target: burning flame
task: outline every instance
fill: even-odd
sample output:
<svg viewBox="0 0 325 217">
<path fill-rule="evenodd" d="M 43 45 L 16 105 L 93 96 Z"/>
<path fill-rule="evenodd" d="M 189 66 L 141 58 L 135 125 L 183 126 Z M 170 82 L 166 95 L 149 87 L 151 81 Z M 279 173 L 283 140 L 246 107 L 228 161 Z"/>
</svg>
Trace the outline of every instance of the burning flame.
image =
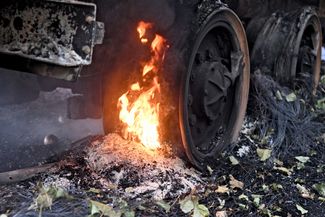
<svg viewBox="0 0 325 217">
<path fill-rule="evenodd" d="M 129 90 L 119 98 L 118 107 L 120 110 L 119 118 L 124 125 L 127 136 L 133 139 L 139 139 L 144 146 L 150 149 L 155 149 L 160 147 L 159 134 L 158 130 L 159 126 L 159 104 L 160 86 L 158 76 L 159 71 L 165 56 L 165 52 L 168 47 L 165 40 L 162 36 L 155 34 L 154 38 L 149 45 L 150 40 L 147 37 L 147 32 L 153 28 L 153 24 L 140 21 L 137 28 L 140 41 L 143 45 L 149 46 L 151 51 L 151 59 L 145 63 L 141 71 L 143 80 L 131 85 Z"/>
</svg>

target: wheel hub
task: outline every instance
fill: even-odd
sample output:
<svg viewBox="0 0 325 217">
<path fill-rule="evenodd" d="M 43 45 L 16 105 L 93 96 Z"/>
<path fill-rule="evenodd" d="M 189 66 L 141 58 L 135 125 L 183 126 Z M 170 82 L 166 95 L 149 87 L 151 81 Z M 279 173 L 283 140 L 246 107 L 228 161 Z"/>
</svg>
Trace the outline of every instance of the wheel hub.
<svg viewBox="0 0 325 217">
<path fill-rule="evenodd" d="M 197 99 L 199 108 L 194 112 L 199 116 L 204 115 L 209 121 L 214 121 L 221 116 L 222 112 L 227 101 L 227 97 L 228 89 L 231 86 L 232 82 L 226 75 L 231 74 L 225 65 L 220 62 L 216 61 L 217 62 L 205 62 L 201 64 L 198 68 L 198 73 L 201 78 L 194 81 L 192 85 L 193 94 L 192 98 Z"/>
</svg>

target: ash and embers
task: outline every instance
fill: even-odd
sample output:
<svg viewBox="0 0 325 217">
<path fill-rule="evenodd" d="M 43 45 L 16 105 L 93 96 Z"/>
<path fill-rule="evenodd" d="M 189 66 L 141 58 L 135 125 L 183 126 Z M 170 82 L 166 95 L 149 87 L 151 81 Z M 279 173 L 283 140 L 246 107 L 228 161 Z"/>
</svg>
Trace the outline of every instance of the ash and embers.
<svg viewBox="0 0 325 217">
<path fill-rule="evenodd" d="M 88 167 L 91 172 L 93 179 L 98 181 L 102 188 L 116 191 L 114 192 L 132 199 L 145 197 L 159 200 L 170 198 L 176 198 L 194 189 L 203 187 L 201 178 L 198 172 L 192 168 L 190 168 L 178 157 L 173 154 L 169 144 L 165 144 L 162 148 L 154 151 L 150 150 L 138 143 L 125 140 L 117 134 L 109 134 L 102 139 L 94 142 L 88 147 L 84 158 Z"/>
</svg>

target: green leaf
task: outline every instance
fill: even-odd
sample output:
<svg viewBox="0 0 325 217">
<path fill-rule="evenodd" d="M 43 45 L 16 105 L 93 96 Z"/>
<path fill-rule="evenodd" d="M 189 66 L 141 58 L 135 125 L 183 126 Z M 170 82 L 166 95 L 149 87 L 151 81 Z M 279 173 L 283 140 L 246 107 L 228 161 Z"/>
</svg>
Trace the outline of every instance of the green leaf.
<svg viewBox="0 0 325 217">
<path fill-rule="evenodd" d="M 253 194 L 251 195 L 253 199 L 253 204 L 257 207 L 259 207 L 262 196 L 263 195 L 259 195 Z"/>
<path fill-rule="evenodd" d="M 107 205 L 100 202 L 94 201 L 95 200 L 91 200 L 89 201 L 90 205 L 91 215 L 99 214 L 104 216 L 115 217 L 120 217 L 122 215 L 121 212 L 117 211 L 117 212 L 113 210 L 113 208 Z"/>
<path fill-rule="evenodd" d="M 244 210 L 248 210 L 248 205 L 242 204 L 240 203 L 238 204 L 241 209 Z"/>
<path fill-rule="evenodd" d="M 323 197 L 325 197 L 325 183 L 320 183 L 313 185 L 313 188 Z"/>
<path fill-rule="evenodd" d="M 316 108 L 319 110 L 325 111 L 325 97 L 321 99 L 316 102 Z"/>
<path fill-rule="evenodd" d="M 290 94 L 285 96 L 286 101 L 289 102 L 293 102 L 297 100 L 297 97 L 295 93 L 290 93 Z"/>
<path fill-rule="evenodd" d="M 298 157 L 295 157 L 295 159 L 302 163 L 306 163 L 311 159 L 308 157 L 300 156 L 296 156 Z"/>
<path fill-rule="evenodd" d="M 257 155 L 259 156 L 260 160 L 261 161 L 265 161 L 271 157 L 272 150 L 268 149 L 262 149 L 258 148 L 257 151 Z"/>
<path fill-rule="evenodd" d="M 282 188 L 283 190 L 283 186 L 281 184 L 273 183 L 271 185 L 272 190 L 277 191 L 281 190 Z"/>
<path fill-rule="evenodd" d="M 193 217 L 208 217 L 210 215 L 209 211 L 207 207 L 201 204 L 197 204 L 199 205 L 195 206 L 194 211 Z"/>
<path fill-rule="evenodd" d="M 229 159 L 232 165 L 238 165 L 239 163 L 239 162 L 234 156 L 230 156 Z"/>
<path fill-rule="evenodd" d="M 97 194 L 101 193 L 101 190 L 94 188 L 90 188 L 88 191 L 88 192 Z"/>
<path fill-rule="evenodd" d="M 122 216 L 127 217 L 135 217 L 135 212 L 133 211 L 127 211 L 123 212 L 124 215 Z"/>
<path fill-rule="evenodd" d="M 244 195 L 246 194 L 241 194 L 238 198 L 241 200 L 246 200 L 248 203 L 250 201 L 248 197 L 249 196 Z"/>
<path fill-rule="evenodd" d="M 303 207 L 298 204 L 296 204 L 296 207 L 301 213 L 303 215 L 308 213 L 308 210 L 304 209 Z"/>
<path fill-rule="evenodd" d="M 194 208 L 194 204 L 192 200 L 192 196 L 190 195 L 189 195 L 179 202 L 180 206 L 181 209 L 183 213 L 187 214 L 191 212 Z"/>
<path fill-rule="evenodd" d="M 166 202 L 162 200 L 154 202 L 159 206 L 164 209 L 166 213 L 169 213 L 171 208 L 171 206 Z"/>
</svg>

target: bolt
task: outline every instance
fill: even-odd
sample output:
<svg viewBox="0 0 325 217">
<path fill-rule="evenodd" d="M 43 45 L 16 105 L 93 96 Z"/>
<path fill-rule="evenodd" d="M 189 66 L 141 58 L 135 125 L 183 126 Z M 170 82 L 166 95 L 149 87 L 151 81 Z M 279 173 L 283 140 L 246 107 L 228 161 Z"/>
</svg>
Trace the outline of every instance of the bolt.
<svg viewBox="0 0 325 217">
<path fill-rule="evenodd" d="M 40 49 L 36 48 L 35 47 L 32 51 L 35 56 L 39 56 L 41 53 Z"/>
<path fill-rule="evenodd" d="M 85 21 L 89 24 L 90 24 L 95 21 L 95 18 L 92 16 L 88 16 L 90 15 L 86 16 L 86 17 Z"/>
<path fill-rule="evenodd" d="M 55 135 L 49 134 L 51 135 L 47 135 L 44 139 L 44 145 L 53 145 L 57 144 L 59 140 L 58 139 Z"/>
<path fill-rule="evenodd" d="M 69 81 L 73 81 L 75 78 L 76 77 L 72 74 L 70 74 L 66 76 L 66 80 Z"/>
<path fill-rule="evenodd" d="M 86 55 L 90 54 L 91 50 L 89 46 L 87 45 L 86 45 L 82 47 L 82 50 Z"/>
<path fill-rule="evenodd" d="M 209 93 L 207 89 L 205 89 L 204 92 L 205 96 L 208 96 Z"/>
</svg>

